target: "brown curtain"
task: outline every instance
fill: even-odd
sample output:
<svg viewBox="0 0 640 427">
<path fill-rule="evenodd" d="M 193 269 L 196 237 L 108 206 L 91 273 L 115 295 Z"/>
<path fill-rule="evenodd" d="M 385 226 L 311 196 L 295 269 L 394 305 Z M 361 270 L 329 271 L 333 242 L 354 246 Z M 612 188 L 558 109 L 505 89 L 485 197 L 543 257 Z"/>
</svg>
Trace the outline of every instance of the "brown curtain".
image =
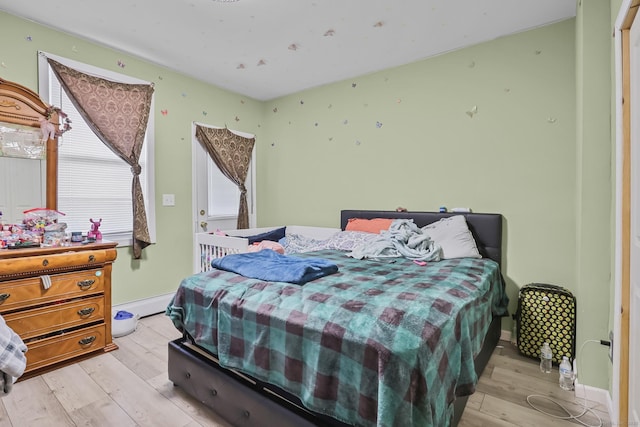
<svg viewBox="0 0 640 427">
<path fill-rule="evenodd" d="M 219 129 L 196 125 L 196 137 L 201 144 L 206 150 L 222 173 L 236 185 L 240 191 L 240 201 L 238 213 L 237 226 L 238 229 L 244 229 L 249 227 L 249 220 L 247 198 L 246 199 L 247 190 L 245 184 L 251 158 L 252 151 L 255 143 L 255 138 L 245 138 L 235 134 L 226 128 Z"/>
<path fill-rule="evenodd" d="M 148 228 L 143 196 L 139 178 L 141 171 L 139 160 L 147 127 L 153 91 L 153 85 L 119 83 L 88 75 L 68 67 L 48 58 L 49 63 L 67 95 L 88 125 L 104 144 L 129 165 L 133 174 L 132 191 L 133 219 L 133 252 L 136 259 L 141 257 L 142 250 L 151 243 Z"/>
</svg>

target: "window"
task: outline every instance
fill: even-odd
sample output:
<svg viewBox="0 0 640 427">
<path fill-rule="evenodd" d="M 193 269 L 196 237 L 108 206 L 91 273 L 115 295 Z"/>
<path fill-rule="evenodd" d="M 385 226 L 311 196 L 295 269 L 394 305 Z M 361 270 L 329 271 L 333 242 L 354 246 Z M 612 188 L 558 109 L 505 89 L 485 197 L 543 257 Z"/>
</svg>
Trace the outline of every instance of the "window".
<svg viewBox="0 0 640 427">
<path fill-rule="evenodd" d="M 195 136 L 195 128 L 196 124 L 201 126 L 212 127 L 211 125 L 193 122 L 192 129 L 193 182 L 195 230 L 197 231 L 221 229 L 236 229 L 240 193 L 236 185 L 224 176 Z M 256 168 L 256 150 L 254 146 L 245 184 L 247 190 L 247 200 L 249 212 L 249 220 L 250 226 L 255 227 L 256 221 L 256 178 L 255 174 Z M 254 138 L 253 134 L 232 130 L 236 134 L 248 138 Z M 208 223 L 206 228 L 201 228 L 203 222 Z"/>
<path fill-rule="evenodd" d="M 70 131 L 63 134 L 59 141 L 58 196 L 58 210 L 66 214 L 59 220 L 67 223 L 67 230 L 87 232 L 90 227 L 90 219 L 96 220 L 103 218 L 100 230 L 106 240 L 116 241 L 121 245 L 131 245 L 133 218 L 132 199 L 131 195 L 132 175 L 129 165 L 112 152 L 91 130 L 70 101 L 47 62 L 47 57 L 85 73 L 124 83 L 148 83 L 134 78 L 48 54 L 39 53 L 39 86 L 40 96 L 49 104 L 60 107 L 68 116 L 72 122 Z M 145 141 L 139 162 L 142 168 L 140 179 L 145 202 L 145 207 L 151 240 L 155 243 L 155 227 L 153 177 L 153 106 L 152 104 Z"/>
<path fill-rule="evenodd" d="M 208 155 L 207 157 L 208 193 L 208 216 L 212 218 L 237 217 L 240 197 L 240 192 L 238 188 L 232 181 L 225 177 L 218 167 Z"/>
<path fill-rule="evenodd" d="M 210 157 L 207 155 L 208 194 L 208 216 L 211 218 L 216 218 L 237 217 L 240 197 L 240 191 L 236 185 L 224 175 Z M 253 213 L 254 197 L 253 187 L 254 177 L 253 178 L 255 160 L 254 156 L 248 170 L 247 177 L 245 184 L 247 191 L 247 200 L 250 217 Z"/>
</svg>

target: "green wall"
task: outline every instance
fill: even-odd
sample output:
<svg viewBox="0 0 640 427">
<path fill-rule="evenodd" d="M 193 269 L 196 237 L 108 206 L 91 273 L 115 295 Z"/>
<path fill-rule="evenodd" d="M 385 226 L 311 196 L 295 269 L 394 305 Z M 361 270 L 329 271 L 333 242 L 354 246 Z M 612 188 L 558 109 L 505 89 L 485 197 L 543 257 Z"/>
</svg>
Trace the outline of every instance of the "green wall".
<svg viewBox="0 0 640 427">
<path fill-rule="evenodd" d="M 258 181 L 258 214 L 262 224 L 301 222 L 337 226 L 340 208 L 394 209 L 399 206 L 414 210 L 437 210 L 439 206 L 472 208 L 475 212 L 499 212 L 505 216 L 505 270 L 511 302 L 511 312 L 515 310 L 518 287 L 531 282 L 555 283 L 576 291 L 576 143 L 575 20 L 570 20 L 442 55 L 435 58 L 298 93 L 265 103 L 266 130 L 260 138 Z M 505 319 L 503 329 L 510 330 L 510 319 Z"/>
<path fill-rule="evenodd" d="M 614 286 L 612 257 L 614 241 L 614 228 L 612 208 L 614 201 L 613 185 L 615 161 L 612 157 L 612 149 L 615 145 L 611 133 L 611 70 L 612 28 L 610 3 L 599 0 L 582 0 L 578 2 L 576 22 L 576 85 L 577 89 L 576 122 L 577 199 L 576 216 L 577 239 L 576 246 L 577 261 L 576 265 L 577 277 L 575 292 L 578 303 L 577 317 L 578 321 L 577 337 L 578 349 L 589 340 L 608 339 L 609 331 L 610 311 L 613 304 L 611 290 Z M 607 348 L 597 343 L 589 343 L 578 356 L 580 382 L 608 389 L 610 366 Z"/>
<path fill-rule="evenodd" d="M 132 260 L 130 248 L 118 248 L 118 256 L 113 269 L 113 304 L 119 304 L 174 292 L 181 279 L 192 272 L 192 182 L 191 123 L 195 121 L 220 126 L 227 124 L 230 128 L 258 134 L 262 113 L 262 103 L 209 85 L 184 75 L 133 57 L 4 13 L 0 11 L 0 77 L 25 85 L 37 91 L 37 51 L 43 51 L 142 79 L 155 82 L 155 198 L 157 243 L 144 250 L 142 260 Z M 161 206 L 161 194 L 175 193 L 176 207 Z M 118 65 L 118 61 L 125 63 L 124 69 Z"/>
<path fill-rule="evenodd" d="M 592 319 L 579 323 L 578 339 L 601 338 L 599 329 L 588 330 L 600 320 L 608 324 L 611 230 L 598 228 L 598 237 L 604 239 L 602 260 L 590 250 L 591 238 L 577 235 L 598 224 L 600 212 L 589 215 L 589 208 L 611 205 L 611 181 L 607 176 L 608 191 L 588 177 L 591 169 L 610 171 L 610 157 L 601 158 L 597 142 L 578 142 L 578 135 L 602 125 L 597 112 L 581 113 L 582 129 L 578 124 L 578 99 L 600 90 L 576 83 L 577 67 L 589 64 L 577 61 L 578 20 L 571 20 L 484 43 L 419 62 L 320 87 L 263 103 L 216 88 L 175 72 L 0 12 L 0 36 L 4 42 L 0 55 L 0 76 L 36 88 L 37 76 L 37 49 L 156 82 L 156 188 L 157 244 L 145 250 L 143 260 L 132 261 L 128 247 L 120 250 L 114 269 L 114 304 L 170 293 L 191 270 L 191 121 L 228 126 L 256 134 L 258 166 L 258 226 L 288 223 L 338 226 L 340 209 L 394 209 L 399 206 L 414 210 L 437 210 L 439 206 L 472 208 L 475 212 L 499 212 L 505 216 L 504 270 L 513 313 L 519 287 L 532 281 L 559 284 L 575 292 Z M 608 376 L 603 366 L 599 373 L 583 377 L 582 382 L 606 389 Z M 176 207 L 161 207 L 162 193 L 176 194 Z M 589 366 L 602 366 L 598 356 L 589 356 Z M 511 322 L 505 318 L 502 329 L 510 330 Z M 118 59 L 127 65 L 118 68 Z"/>
</svg>

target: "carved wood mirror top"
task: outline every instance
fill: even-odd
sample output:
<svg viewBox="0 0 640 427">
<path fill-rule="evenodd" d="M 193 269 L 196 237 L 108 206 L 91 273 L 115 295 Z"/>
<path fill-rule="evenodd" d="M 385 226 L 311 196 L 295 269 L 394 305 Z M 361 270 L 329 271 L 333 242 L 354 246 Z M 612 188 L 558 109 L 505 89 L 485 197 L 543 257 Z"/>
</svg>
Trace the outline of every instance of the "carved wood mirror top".
<svg viewBox="0 0 640 427">
<path fill-rule="evenodd" d="M 0 126 L 26 126 L 39 130 L 41 126 L 41 119 L 45 119 L 55 127 L 55 131 L 59 131 L 59 115 L 33 91 L 19 84 L 0 78 Z M 57 138 L 47 140 L 46 145 L 46 207 L 50 209 L 57 209 Z"/>
</svg>

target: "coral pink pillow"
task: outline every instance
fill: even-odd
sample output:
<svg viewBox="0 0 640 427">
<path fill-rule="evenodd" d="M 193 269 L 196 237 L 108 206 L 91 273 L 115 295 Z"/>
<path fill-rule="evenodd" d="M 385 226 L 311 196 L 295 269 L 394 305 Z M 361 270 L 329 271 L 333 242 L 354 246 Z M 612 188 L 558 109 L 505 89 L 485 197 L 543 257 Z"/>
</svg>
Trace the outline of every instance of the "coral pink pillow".
<svg viewBox="0 0 640 427">
<path fill-rule="evenodd" d="M 348 231 L 356 231 L 374 233 L 379 233 L 383 230 L 388 230 L 392 223 L 394 219 L 380 218 L 367 219 L 357 218 L 349 218 L 345 230 Z"/>
</svg>

